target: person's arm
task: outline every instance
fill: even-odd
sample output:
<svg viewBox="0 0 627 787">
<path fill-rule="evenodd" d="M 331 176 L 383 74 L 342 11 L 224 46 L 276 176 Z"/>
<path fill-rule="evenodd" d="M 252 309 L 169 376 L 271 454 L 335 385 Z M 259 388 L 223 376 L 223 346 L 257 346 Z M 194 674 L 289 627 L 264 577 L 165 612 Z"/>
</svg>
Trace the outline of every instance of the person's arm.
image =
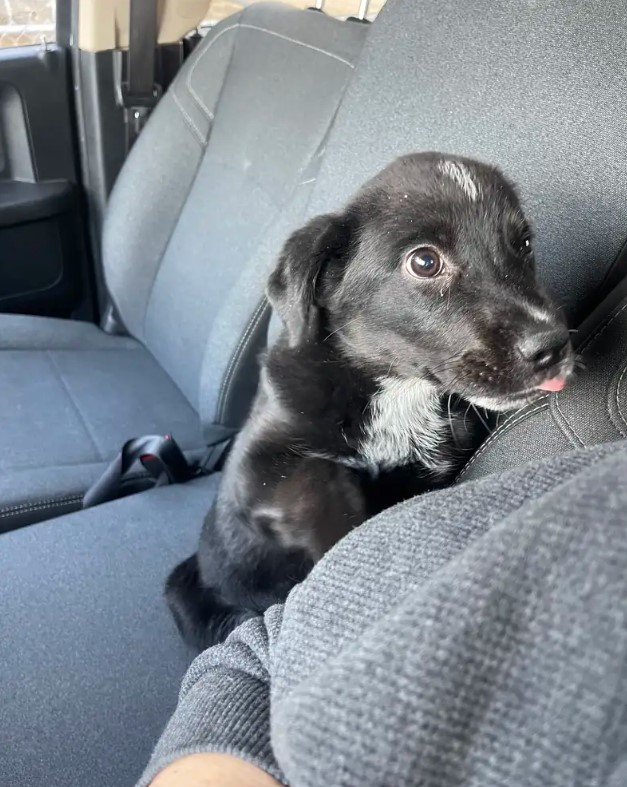
<svg viewBox="0 0 627 787">
<path fill-rule="evenodd" d="M 272 787 L 283 778 L 273 755 L 270 743 L 270 683 L 269 666 L 272 647 L 281 626 L 283 607 L 279 604 L 268 611 L 265 616 L 248 621 L 237 629 L 225 643 L 205 651 L 194 661 L 183 680 L 178 705 L 154 751 L 151 760 L 136 787 L 175 785 L 188 787 L 181 777 L 172 777 L 172 763 L 179 761 L 177 768 L 191 768 L 189 787 L 210 787 L 219 783 L 221 787 L 231 787 L 231 782 L 217 782 L 218 775 L 224 776 L 224 765 L 230 760 L 232 779 L 237 778 L 244 762 L 250 772 L 273 777 L 268 781 L 247 781 L 248 787 Z M 189 755 L 232 755 L 226 759 L 211 759 L 211 768 L 223 768 L 223 774 L 201 774 L 200 760 Z M 198 781 L 200 777 L 214 781 Z M 239 782 L 233 781 L 233 787 L 238 787 Z"/>
<path fill-rule="evenodd" d="M 263 770 L 243 760 L 229 755 L 215 754 L 194 754 L 175 761 L 160 772 L 151 784 L 151 787 L 281 787 L 280 783 L 270 776 Z"/>
</svg>

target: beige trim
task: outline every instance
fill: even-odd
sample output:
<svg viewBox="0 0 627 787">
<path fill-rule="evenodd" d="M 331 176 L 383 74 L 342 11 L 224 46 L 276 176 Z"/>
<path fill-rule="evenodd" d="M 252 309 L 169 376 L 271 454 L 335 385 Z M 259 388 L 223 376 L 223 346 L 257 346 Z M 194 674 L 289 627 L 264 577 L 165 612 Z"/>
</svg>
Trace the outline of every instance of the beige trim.
<svg viewBox="0 0 627 787">
<path fill-rule="evenodd" d="M 92 52 L 123 48 L 128 47 L 129 7 L 129 0 L 79 0 L 78 44 L 81 50 Z M 195 28 L 206 18 L 210 0 L 158 0 L 159 43 L 173 43 L 178 41 Z"/>
</svg>

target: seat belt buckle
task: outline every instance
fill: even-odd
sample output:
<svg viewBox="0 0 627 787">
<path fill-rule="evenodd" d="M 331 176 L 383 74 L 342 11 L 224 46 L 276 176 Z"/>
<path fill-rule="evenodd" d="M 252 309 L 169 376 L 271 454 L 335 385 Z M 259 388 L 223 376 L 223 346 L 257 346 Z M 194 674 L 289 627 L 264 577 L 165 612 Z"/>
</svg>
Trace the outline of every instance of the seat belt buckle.
<svg viewBox="0 0 627 787">
<path fill-rule="evenodd" d="M 140 454 L 139 459 L 146 472 L 154 478 L 158 480 L 165 476 L 168 484 L 184 483 L 193 476 L 194 472 L 177 443 L 170 435 L 166 435 L 162 438 L 154 440 L 144 453 Z"/>
</svg>

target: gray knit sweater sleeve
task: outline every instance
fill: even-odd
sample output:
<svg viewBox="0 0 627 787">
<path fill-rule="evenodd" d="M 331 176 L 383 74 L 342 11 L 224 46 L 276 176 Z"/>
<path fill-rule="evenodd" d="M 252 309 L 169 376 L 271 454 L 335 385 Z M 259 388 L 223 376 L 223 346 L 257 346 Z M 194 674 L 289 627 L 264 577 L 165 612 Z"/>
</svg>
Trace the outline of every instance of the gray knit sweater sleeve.
<svg viewBox="0 0 627 787">
<path fill-rule="evenodd" d="M 224 643 L 206 651 L 195 659 L 183 680 L 178 706 L 154 752 L 149 766 L 139 784 L 148 785 L 153 777 L 169 763 L 185 755 L 200 752 L 217 752 L 235 755 L 261 767 L 280 781 L 282 776 L 273 756 L 270 741 L 270 693 L 269 660 L 271 643 L 280 630 L 283 606 L 275 606 L 263 616 L 246 622 Z"/>
<path fill-rule="evenodd" d="M 256 764 L 290 787 L 569 787 L 626 787 L 627 765 L 627 442 L 572 454 L 509 473 L 424 496 L 397 507 L 368 522 L 338 544 L 281 606 L 239 628 L 226 643 L 200 655 L 186 676 L 178 706 L 139 785 L 144 787 L 162 766 L 189 752 L 230 752 Z"/>
</svg>

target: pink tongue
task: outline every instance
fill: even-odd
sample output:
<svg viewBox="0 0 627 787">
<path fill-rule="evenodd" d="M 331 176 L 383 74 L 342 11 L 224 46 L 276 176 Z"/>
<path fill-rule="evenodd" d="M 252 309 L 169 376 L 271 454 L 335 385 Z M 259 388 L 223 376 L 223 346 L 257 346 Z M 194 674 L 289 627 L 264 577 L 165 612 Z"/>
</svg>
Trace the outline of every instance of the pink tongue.
<svg viewBox="0 0 627 787">
<path fill-rule="evenodd" d="M 554 377 L 556 378 L 549 379 L 537 386 L 537 389 L 552 392 L 558 392 L 564 389 L 566 385 L 566 380 L 561 377 Z"/>
</svg>

